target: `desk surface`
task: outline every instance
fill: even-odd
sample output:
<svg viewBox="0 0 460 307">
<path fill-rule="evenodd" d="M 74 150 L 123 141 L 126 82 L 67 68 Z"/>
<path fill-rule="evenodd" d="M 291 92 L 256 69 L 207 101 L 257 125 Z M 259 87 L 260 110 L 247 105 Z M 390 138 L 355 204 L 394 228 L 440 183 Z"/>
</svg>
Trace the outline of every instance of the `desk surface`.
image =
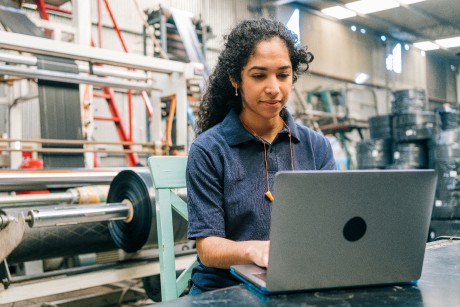
<svg viewBox="0 0 460 307">
<path fill-rule="evenodd" d="M 417 285 L 403 285 L 380 287 L 357 288 L 342 290 L 327 290 L 265 297 L 251 291 L 243 285 L 212 291 L 196 296 L 186 296 L 173 301 L 154 305 L 177 306 L 263 306 L 267 305 L 294 306 L 304 305 L 309 306 L 354 306 L 358 305 L 369 306 L 383 305 L 396 306 L 458 306 L 460 302 L 460 241 L 442 241 L 428 244 L 425 256 L 422 276 Z"/>
</svg>

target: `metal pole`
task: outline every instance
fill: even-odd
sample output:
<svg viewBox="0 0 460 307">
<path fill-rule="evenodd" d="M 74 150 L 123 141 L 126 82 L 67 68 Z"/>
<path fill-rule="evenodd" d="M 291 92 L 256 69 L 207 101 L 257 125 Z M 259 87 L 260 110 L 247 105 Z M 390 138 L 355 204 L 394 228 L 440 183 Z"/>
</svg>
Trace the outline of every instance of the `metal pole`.
<svg viewBox="0 0 460 307">
<path fill-rule="evenodd" d="M 109 87 L 131 89 L 142 91 L 143 90 L 150 90 L 154 89 L 151 83 L 140 83 L 136 82 L 105 78 L 93 76 L 84 76 L 76 74 L 53 71 L 41 69 L 35 69 L 16 67 L 4 65 L 0 65 L 0 73 L 7 75 L 12 75 L 27 78 L 35 78 L 52 81 L 56 81 L 80 84 L 89 84 L 102 87 Z"/>
<path fill-rule="evenodd" d="M 70 192 L 66 192 L 62 193 L 39 194 L 19 195 L 14 195 L 0 196 L 0 207 L 2 207 L 14 205 L 14 207 L 28 206 L 33 204 L 66 203 L 70 203 L 74 202 L 75 195 Z"/>
<path fill-rule="evenodd" d="M 14 171 L 10 170 L 6 171 L 0 171 L 0 191 L 13 191 L 36 190 L 40 190 L 54 188 L 69 188 L 77 186 L 100 184 L 110 184 L 115 176 L 123 169 L 117 170 L 112 169 L 108 170 L 40 170 L 28 171 L 22 170 Z"/>
<path fill-rule="evenodd" d="M 95 205 L 82 205 L 70 207 L 66 207 L 51 209 L 34 209 L 28 212 L 26 220 L 30 228 L 53 226 L 69 225 L 74 224 L 105 221 L 114 220 L 126 220 L 132 217 L 132 213 L 133 209 L 131 204 L 127 203 L 109 203 L 111 204 Z"/>
<path fill-rule="evenodd" d="M 92 72 L 93 75 L 106 76 L 131 79 L 136 80 L 140 80 L 144 81 L 149 80 L 149 78 L 146 73 L 142 72 L 127 71 L 121 70 L 117 70 L 103 67 L 99 66 L 93 66 L 91 71 L 88 63 L 77 63 L 79 72 L 82 73 L 88 73 Z M 23 64 L 31 66 L 37 66 L 37 59 L 35 56 L 31 56 L 21 55 L 13 53 L 0 52 L 0 61 L 3 62 L 17 64 Z"/>
</svg>

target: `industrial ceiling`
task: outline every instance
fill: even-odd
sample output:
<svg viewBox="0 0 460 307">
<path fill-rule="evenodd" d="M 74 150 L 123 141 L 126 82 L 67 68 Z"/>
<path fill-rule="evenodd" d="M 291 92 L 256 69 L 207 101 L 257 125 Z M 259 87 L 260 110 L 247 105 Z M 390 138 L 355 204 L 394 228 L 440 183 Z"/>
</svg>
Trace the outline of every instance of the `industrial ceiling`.
<svg viewBox="0 0 460 307">
<path fill-rule="evenodd" d="M 321 10 L 335 6 L 339 6 L 345 8 L 349 8 L 351 2 L 358 2 L 355 0 L 299 0 L 295 1 L 283 0 L 279 0 L 272 3 L 276 5 L 291 4 L 298 4 L 303 8 L 313 13 L 342 22 L 348 25 L 355 25 L 360 28 L 362 27 L 379 35 L 387 35 L 397 40 L 411 44 L 423 41 L 428 41 L 435 42 L 435 40 L 456 37 L 460 37 L 460 0 L 427 0 L 410 4 L 406 4 L 416 0 L 366 0 L 367 2 L 372 1 L 382 3 L 386 1 L 396 2 L 397 7 L 372 13 L 362 14 L 357 12 L 356 16 L 343 19 L 336 19 L 321 12 Z M 437 50 L 425 51 L 443 54 L 453 57 L 460 60 L 460 44 L 459 46 L 446 48 L 442 46 Z"/>
</svg>

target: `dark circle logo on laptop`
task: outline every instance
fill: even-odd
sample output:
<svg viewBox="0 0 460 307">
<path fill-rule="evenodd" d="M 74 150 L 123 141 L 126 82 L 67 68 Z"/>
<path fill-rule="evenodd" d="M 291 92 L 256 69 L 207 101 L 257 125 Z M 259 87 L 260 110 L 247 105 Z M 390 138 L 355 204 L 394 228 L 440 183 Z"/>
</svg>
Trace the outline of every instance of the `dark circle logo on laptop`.
<svg viewBox="0 0 460 307">
<path fill-rule="evenodd" d="M 358 240 L 361 239 L 364 235 L 367 229 L 367 225 L 363 218 L 357 216 L 352 218 L 345 224 L 345 225 L 343 229 L 343 234 L 346 240 L 353 242 Z"/>
</svg>

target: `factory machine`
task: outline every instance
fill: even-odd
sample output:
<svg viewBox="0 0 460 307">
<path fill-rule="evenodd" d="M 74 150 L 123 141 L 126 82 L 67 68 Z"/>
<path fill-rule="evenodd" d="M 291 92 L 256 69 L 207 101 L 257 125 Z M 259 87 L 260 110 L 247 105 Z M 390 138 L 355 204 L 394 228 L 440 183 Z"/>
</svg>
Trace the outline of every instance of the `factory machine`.
<svg viewBox="0 0 460 307">
<path fill-rule="evenodd" d="M 158 277 L 160 270 L 158 262 L 157 229 L 155 214 L 155 195 L 151 177 L 147 168 L 133 168 L 121 170 L 77 170 L 31 171 L 24 172 L 6 171 L 0 174 L 1 180 L 0 188 L 2 192 L 13 190 L 18 191 L 17 195 L 0 196 L 0 278 L 3 287 L 0 291 L 0 304 L 14 302 L 132 279 L 144 278 L 144 286 L 150 298 L 158 300 L 161 294 L 152 284 L 159 284 Z M 176 266 L 178 270 L 183 269 L 196 257 L 193 247 L 187 239 L 187 222 L 177 214 L 173 214 L 174 236 L 176 244 Z M 46 189 L 54 192 L 47 194 L 19 194 L 23 190 L 36 190 Z M 180 198 L 186 199 L 186 193 L 179 191 Z"/>
<path fill-rule="evenodd" d="M 14 1 L 2 0 L 0 8 L 0 19 L 4 28 L 17 30 L 12 32 L 0 31 L 0 74 L 3 82 L 10 84 L 23 80 L 33 80 L 39 86 L 41 137 L 46 140 L 37 147 L 28 150 L 44 157 L 45 170 L 0 170 L 0 305 L 133 279 L 143 278 L 145 291 L 154 301 L 161 297 L 158 278 L 159 270 L 154 189 L 148 169 L 141 167 L 132 144 L 132 138 L 127 138 L 114 102 L 114 88 L 137 92 L 143 97 L 150 120 L 149 143 L 162 144 L 161 96 L 175 95 L 175 145 L 187 148 L 187 84 L 189 79 L 202 78 L 203 67 L 201 63 L 184 63 L 49 39 L 37 31 L 21 10 L 14 6 Z M 105 168 L 85 169 L 83 153 L 95 144 L 86 144 L 81 119 L 82 106 L 79 91 L 81 84 L 97 88 L 108 103 L 121 141 L 126 157 L 131 168 Z M 178 215 L 174 215 L 174 235 L 177 250 L 176 269 L 184 269 L 195 257 L 194 245 L 186 239 L 187 223 Z M 8 139 L 3 139 L 2 153 L 22 153 L 20 134 L 15 141 L 10 134 Z M 75 2 L 76 9 L 81 10 L 85 3 Z M 67 138 L 65 145 L 58 143 Z M 150 150 L 146 156 L 156 153 Z M 80 17 L 86 15 L 79 10 Z"/>
</svg>

